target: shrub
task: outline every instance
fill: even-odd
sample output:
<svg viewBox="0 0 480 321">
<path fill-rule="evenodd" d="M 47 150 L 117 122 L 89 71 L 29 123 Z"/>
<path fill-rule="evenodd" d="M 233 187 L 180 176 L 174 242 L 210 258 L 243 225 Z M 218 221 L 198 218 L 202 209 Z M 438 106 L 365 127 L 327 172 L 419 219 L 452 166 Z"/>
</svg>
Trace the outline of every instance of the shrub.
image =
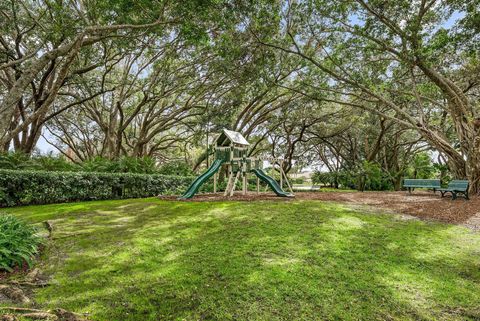
<svg viewBox="0 0 480 321">
<path fill-rule="evenodd" d="M 333 186 L 332 181 L 333 172 L 325 172 L 315 171 L 312 175 L 312 183 L 316 185 L 328 185 Z"/>
<path fill-rule="evenodd" d="M 149 174 L 158 173 L 158 168 L 153 157 L 135 157 L 123 156 L 117 159 L 113 160 L 103 157 L 98 156 L 94 158 L 78 164 L 70 162 L 64 156 L 51 154 L 43 155 L 35 155 L 31 156 L 23 153 L 15 152 L 10 152 L 6 153 L 0 153 L 0 169 L 29 170 L 60 171 L 75 171 L 121 173 L 136 173 Z"/>
<path fill-rule="evenodd" d="M 293 183 L 296 184 L 303 184 L 305 182 L 304 178 L 300 177 L 298 178 L 293 179 Z"/>
<path fill-rule="evenodd" d="M 434 165 L 429 154 L 425 152 L 415 155 L 412 163 L 411 163 L 406 172 L 407 177 L 418 179 L 429 179 L 434 177 L 437 169 Z"/>
<path fill-rule="evenodd" d="M 44 155 L 36 155 L 32 156 L 19 152 L 9 152 L 7 153 L 0 153 L 0 169 L 31 170 L 61 171 L 74 171 L 79 169 L 79 166 L 68 161 L 64 157 L 50 154 Z"/>
<path fill-rule="evenodd" d="M 363 190 L 388 190 L 393 188 L 392 180 L 388 172 L 383 171 L 379 164 L 365 161 L 357 168 L 350 170 L 345 169 L 332 172 L 315 172 L 312 176 L 312 182 L 315 184 L 322 184 L 337 188 L 343 188 Z"/>
<path fill-rule="evenodd" d="M 167 164 L 162 165 L 158 171 L 159 174 L 170 175 L 190 176 L 194 175 L 194 174 L 190 166 L 184 161 L 179 160 L 181 161 L 177 161 L 166 163 Z"/>
<path fill-rule="evenodd" d="M 32 161 L 29 155 L 25 154 L 26 153 L 14 152 L 10 152 L 6 153 L 0 153 L 0 169 L 28 169 L 35 165 Z"/>
<path fill-rule="evenodd" d="M 0 269 L 11 271 L 14 266 L 22 266 L 26 262 L 30 268 L 34 255 L 37 253 L 40 242 L 40 238 L 36 235 L 36 230 L 31 226 L 11 215 L 0 214 Z"/>
<path fill-rule="evenodd" d="M 0 206 L 10 206 L 34 204 L 43 204 L 90 200 L 98 200 L 145 197 L 155 196 L 161 194 L 177 194 L 183 192 L 192 181 L 193 177 L 123 173 L 53 172 L 43 171 L 0 170 Z"/>
<path fill-rule="evenodd" d="M 88 160 L 80 164 L 83 171 L 90 172 L 98 172 L 121 173 L 128 173 L 151 174 L 157 172 L 157 168 L 154 159 L 150 157 L 134 157 L 124 156 L 115 160 L 111 160 L 107 158 L 101 157 L 96 157 L 90 160 Z"/>
<path fill-rule="evenodd" d="M 372 162 L 364 161 L 361 167 L 357 173 L 357 181 L 356 188 L 360 190 L 370 190 L 374 191 L 385 190 L 389 190 L 393 188 L 393 187 L 389 173 L 383 171 L 380 165 Z"/>
<path fill-rule="evenodd" d="M 342 187 L 343 188 L 355 188 L 355 180 L 353 176 L 352 172 L 345 170 L 341 170 L 337 171 L 329 172 L 324 172 L 316 171 L 312 176 L 312 184 L 318 184 L 328 186 L 336 188 Z"/>
</svg>

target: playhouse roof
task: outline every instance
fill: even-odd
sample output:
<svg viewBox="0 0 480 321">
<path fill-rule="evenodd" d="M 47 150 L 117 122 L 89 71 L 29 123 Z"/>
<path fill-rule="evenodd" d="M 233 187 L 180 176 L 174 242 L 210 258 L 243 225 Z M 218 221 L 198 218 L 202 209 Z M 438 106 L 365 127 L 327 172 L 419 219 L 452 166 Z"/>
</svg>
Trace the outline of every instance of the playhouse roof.
<svg viewBox="0 0 480 321">
<path fill-rule="evenodd" d="M 250 145 L 248 141 L 244 138 L 242 134 L 238 132 L 225 129 L 223 129 L 223 131 L 220 135 L 217 140 L 217 145 L 225 145 L 227 139 L 228 140 L 235 144 L 246 146 Z"/>
</svg>

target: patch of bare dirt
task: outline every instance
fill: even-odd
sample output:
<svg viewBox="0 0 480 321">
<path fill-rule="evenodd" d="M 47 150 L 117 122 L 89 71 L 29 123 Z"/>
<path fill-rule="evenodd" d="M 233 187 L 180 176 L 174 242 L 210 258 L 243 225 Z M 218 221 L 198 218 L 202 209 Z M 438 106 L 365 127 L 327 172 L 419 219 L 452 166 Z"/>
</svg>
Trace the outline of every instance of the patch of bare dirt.
<svg viewBox="0 0 480 321">
<path fill-rule="evenodd" d="M 356 205 L 374 207 L 377 209 L 383 209 L 424 219 L 464 225 L 474 230 L 480 231 L 480 197 L 477 196 L 471 197 L 471 200 L 466 200 L 460 197 L 456 200 L 452 200 L 452 198 L 447 196 L 442 199 L 438 193 L 423 191 L 416 191 L 411 194 L 403 191 L 398 192 L 297 192 L 294 198 L 286 198 L 278 197 L 272 193 L 259 193 L 251 192 L 246 195 L 237 193 L 232 197 L 224 197 L 222 193 L 213 194 L 213 193 L 198 194 L 194 198 L 182 201 L 199 202 L 224 201 L 228 200 L 237 201 L 272 200 L 278 201 L 309 200 L 331 201 Z M 173 200 L 177 200 L 177 196 L 161 196 L 160 199 Z"/>
</svg>

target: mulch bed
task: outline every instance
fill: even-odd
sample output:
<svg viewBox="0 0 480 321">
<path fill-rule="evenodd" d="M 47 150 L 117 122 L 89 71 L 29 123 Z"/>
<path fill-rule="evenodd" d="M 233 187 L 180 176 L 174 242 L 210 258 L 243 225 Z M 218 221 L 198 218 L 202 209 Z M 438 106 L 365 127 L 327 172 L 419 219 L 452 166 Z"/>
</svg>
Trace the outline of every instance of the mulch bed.
<svg viewBox="0 0 480 321">
<path fill-rule="evenodd" d="M 357 205 L 362 205 L 389 210 L 399 213 L 411 215 L 423 219 L 431 219 L 443 222 L 465 225 L 474 230 L 480 230 L 480 197 L 474 196 L 468 201 L 460 197 L 454 201 L 449 197 L 441 198 L 439 194 L 433 194 L 433 192 L 421 191 L 416 191 L 411 194 L 404 192 L 297 192 L 295 198 L 285 198 L 277 197 L 272 193 L 258 193 L 251 192 L 246 195 L 242 195 L 238 192 L 232 197 L 225 197 L 220 193 L 214 194 L 212 193 L 200 194 L 189 200 L 184 200 L 189 202 L 222 201 L 228 200 L 237 201 L 270 200 L 280 201 L 305 200 L 311 200 L 332 201 Z M 177 197 L 171 196 L 162 196 L 161 199 L 173 200 L 177 200 Z"/>
</svg>

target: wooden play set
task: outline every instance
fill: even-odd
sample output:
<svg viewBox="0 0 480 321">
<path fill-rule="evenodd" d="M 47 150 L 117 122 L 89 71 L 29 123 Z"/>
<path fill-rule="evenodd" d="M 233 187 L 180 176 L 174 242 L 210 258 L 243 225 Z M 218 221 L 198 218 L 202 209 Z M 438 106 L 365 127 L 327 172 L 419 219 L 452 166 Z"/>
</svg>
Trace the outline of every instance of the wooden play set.
<svg viewBox="0 0 480 321">
<path fill-rule="evenodd" d="M 242 195 L 247 193 L 248 176 L 251 172 L 257 176 L 257 194 L 260 189 L 260 179 L 264 182 L 274 191 L 277 196 L 284 197 L 294 197 L 293 191 L 286 175 L 283 170 L 283 159 L 270 157 L 248 157 L 249 142 L 238 132 L 232 131 L 224 129 L 215 142 L 215 158 L 211 166 L 205 172 L 195 179 L 186 192 L 182 195 L 182 199 L 192 198 L 198 191 L 201 185 L 213 176 L 214 184 L 214 193 L 217 193 L 217 184 L 219 172 L 222 166 L 226 166 L 226 172 L 228 176 L 227 186 L 224 192 L 224 196 L 233 196 L 239 178 L 242 183 Z M 274 166 L 278 165 L 280 177 L 280 183 L 265 173 L 262 169 L 264 161 L 268 161 Z M 283 190 L 283 182 L 288 186 L 290 193 Z"/>
</svg>

